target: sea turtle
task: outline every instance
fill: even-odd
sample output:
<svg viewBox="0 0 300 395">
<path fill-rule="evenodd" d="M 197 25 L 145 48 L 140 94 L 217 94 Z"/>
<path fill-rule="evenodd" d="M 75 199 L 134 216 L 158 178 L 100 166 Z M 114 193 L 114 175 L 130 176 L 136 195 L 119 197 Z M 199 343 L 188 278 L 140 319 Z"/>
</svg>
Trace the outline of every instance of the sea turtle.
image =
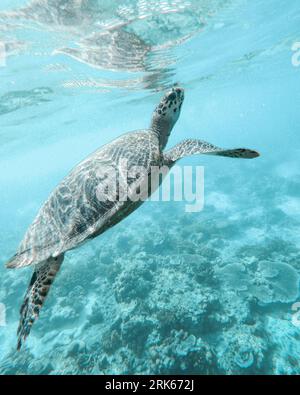
<svg viewBox="0 0 300 395">
<path fill-rule="evenodd" d="M 181 157 L 197 154 L 205 154 L 239 158 L 254 158 L 260 155 L 256 151 L 245 149 L 223 149 L 199 140 L 191 139 L 183 141 L 170 150 L 164 152 L 171 131 L 179 117 L 184 97 L 184 90 L 176 86 L 166 93 L 154 111 L 149 129 L 136 131 L 125 134 L 100 148 L 75 167 L 71 172 L 56 188 L 42 207 L 28 230 L 16 254 L 5 264 L 9 268 L 18 268 L 33 265 L 34 271 L 20 311 L 21 316 L 18 331 L 18 350 L 29 334 L 32 326 L 38 315 L 56 275 L 62 264 L 65 252 L 74 248 L 86 241 L 99 235 L 126 217 L 145 201 L 133 199 L 134 194 L 139 191 L 149 196 L 158 185 L 148 189 L 152 167 L 159 169 L 163 166 L 172 167 Z M 117 186 L 123 186 L 122 196 L 111 193 L 114 188 L 107 190 L 109 177 L 104 175 L 108 168 L 114 170 L 117 175 Z M 143 168 L 145 172 L 140 172 L 133 175 L 125 172 L 125 165 L 129 169 L 136 167 Z M 106 193 L 99 194 L 99 187 L 102 192 L 106 189 Z"/>
</svg>

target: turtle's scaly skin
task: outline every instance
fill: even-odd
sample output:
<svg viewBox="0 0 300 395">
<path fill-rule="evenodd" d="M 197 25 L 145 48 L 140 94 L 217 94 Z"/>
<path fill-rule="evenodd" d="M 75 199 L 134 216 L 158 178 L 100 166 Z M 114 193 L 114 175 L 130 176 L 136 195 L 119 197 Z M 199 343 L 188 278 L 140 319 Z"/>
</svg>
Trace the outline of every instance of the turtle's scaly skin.
<svg viewBox="0 0 300 395">
<path fill-rule="evenodd" d="M 30 332 L 32 326 L 38 315 L 56 275 L 59 270 L 64 258 L 62 254 L 59 258 L 50 258 L 46 261 L 36 266 L 23 301 L 20 311 L 20 320 L 17 333 L 18 335 L 18 342 L 17 349 L 20 350 L 23 341 L 26 339 Z"/>
<path fill-rule="evenodd" d="M 196 139 L 188 139 L 181 142 L 174 147 L 170 150 L 164 153 L 164 164 L 170 166 L 180 159 L 184 157 L 193 155 L 198 154 L 203 154 L 220 156 L 233 158 L 248 159 L 252 159 L 258 157 L 259 155 L 258 151 L 251 150 L 244 148 L 240 148 L 225 150 L 212 144 L 205 141 L 200 140 Z"/>
</svg>

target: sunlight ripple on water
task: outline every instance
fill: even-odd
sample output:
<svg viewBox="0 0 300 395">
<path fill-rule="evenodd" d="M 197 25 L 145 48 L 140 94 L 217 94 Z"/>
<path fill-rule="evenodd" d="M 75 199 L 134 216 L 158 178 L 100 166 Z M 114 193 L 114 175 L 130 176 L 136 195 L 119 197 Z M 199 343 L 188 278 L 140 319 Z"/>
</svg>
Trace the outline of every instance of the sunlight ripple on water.
<svg viewBox="0 0 300 395">
<path fill-rule="evenodd" d="M 234 2 L 233 0 L 193 1 L 181 0 L 151 1 L 139 0 L 119 2 L 115 1 L 74 0 L 66 2 L 59 0 L 31 0 L 27 5 L 0 13 L 0 21 L 2 21 L 2 40 L 11 40 L 14 31 L 20 36 L 24 35 L 29 40 L 19 40 L 15 38 L 9 45 L 14 48 L 14 53 L 18 50 L 24 54 L 30 54 L 34 53 L 50 57 L 56 63 L 56 55 L 60 54 L 69 57 L 88 66 L 84 72 L 87 80 L 92 73 L 91 69 L 115 72 L 117 78 L 101 78 L 98 73 L 96 86 L 100 88 L 121 87 L 136 89 L 146 88 L 151 89 L 162 89 L 169 85 L 172 72 L 178 58 L 175 52 L 176 47 L 187 40 L 206 27 L 212 17 L 216 15 L 221 9 Z M 74 84 L 89 85 L 88 81 L 77 76 L 77 81 L 72 80 Z M 40 37 L 41 30 L 46 38 L 42 41 Z M 65 57 L 60 57 L 58 62 L 64 62 Z M 124 71 L 127 75 L 117 74 Z M 135 73 L 134 79 L 130 74 Z"/>
</svg>

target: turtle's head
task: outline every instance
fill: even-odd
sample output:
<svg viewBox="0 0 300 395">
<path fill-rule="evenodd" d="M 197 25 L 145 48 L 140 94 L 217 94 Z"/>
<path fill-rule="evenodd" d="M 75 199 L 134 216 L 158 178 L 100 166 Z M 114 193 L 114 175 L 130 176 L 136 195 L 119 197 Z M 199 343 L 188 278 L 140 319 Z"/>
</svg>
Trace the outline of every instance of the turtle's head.
<svg viewBox="0 0 300 395">
<path fill-rule="evenodd" d="M 184 98 L 184 89 L 179 87 L 175 87 L 166 93 L 155 110 L 152 117 L 151 128 L 158 135 L 161 149 L 163 149 L 166 145 L 171 131 L 177 121 L 179 117 L 182 105 Z"/>
</svg>

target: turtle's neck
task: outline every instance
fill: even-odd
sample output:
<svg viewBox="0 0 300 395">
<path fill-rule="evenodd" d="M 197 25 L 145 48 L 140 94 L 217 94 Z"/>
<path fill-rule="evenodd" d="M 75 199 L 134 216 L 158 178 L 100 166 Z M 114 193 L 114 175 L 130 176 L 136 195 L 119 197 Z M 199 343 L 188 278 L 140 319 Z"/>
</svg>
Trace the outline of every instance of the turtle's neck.
<svg viewBox="0 0 300 395">
<path fill-rule="evenodd" d="M 160 151 L 163 151 L 167 144 L 171 131 L 173 127 L 168 120 L 159 118 L 161 119 L 154 118 L 152 121 L 150 129 L 157 135 L 159 142 Z"/>
</svg>

